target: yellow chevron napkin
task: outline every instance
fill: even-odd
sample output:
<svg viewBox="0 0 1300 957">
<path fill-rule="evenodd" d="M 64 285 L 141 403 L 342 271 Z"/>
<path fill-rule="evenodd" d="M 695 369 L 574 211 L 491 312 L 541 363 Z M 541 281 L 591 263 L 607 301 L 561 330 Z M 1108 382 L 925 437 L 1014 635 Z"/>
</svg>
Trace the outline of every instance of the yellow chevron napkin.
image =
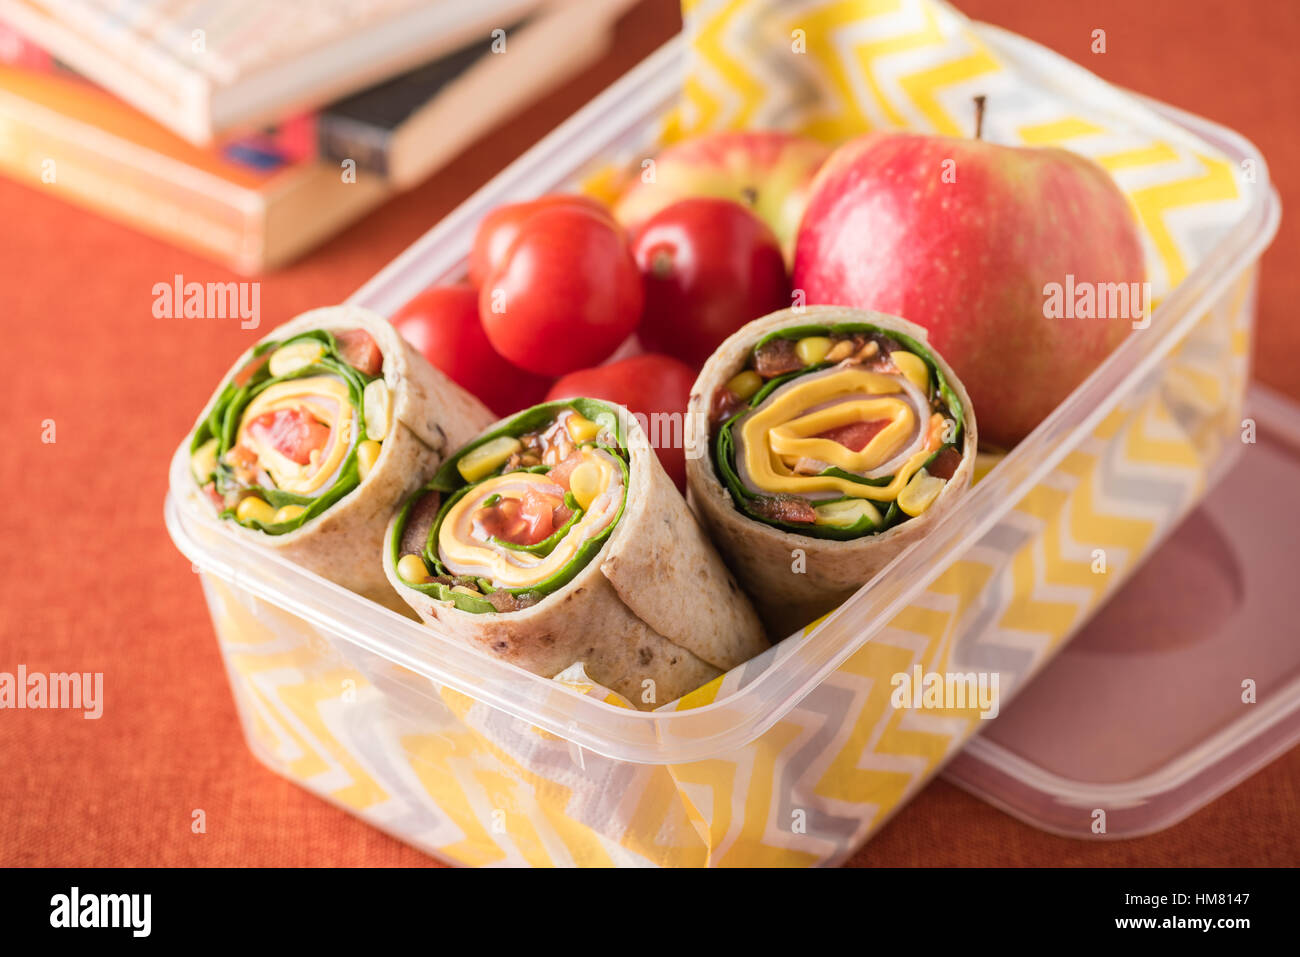
<svg viewBox="0 0 1300 957">
<path fill-rule="evenodd" d="M 1092 158 L 1112 174 L 1133 204 L 1141 226 L 1153 296 L 1158 299 L 1184 277 L 1247 206 L 1256 170 L 1238 168 L 1213 148 L 1069 60 L 998 29 L 975 25 L 947 3 L 927 0 L 683 0 L 683 16 L 689 47 L 681 105 L 666 119 L 660 139 L 665 143 L 708 130 L 772 128 L 798 132 L 835 144 L 872 129 L 902 128 L 955 137 L 972 134 L 974 95 L 987 96 L 982 138 L 1010 145 L 1059 146 Z M 1105 36 L 1093 39 L 1097 72 L 1106 72 Z"/>
</svg>

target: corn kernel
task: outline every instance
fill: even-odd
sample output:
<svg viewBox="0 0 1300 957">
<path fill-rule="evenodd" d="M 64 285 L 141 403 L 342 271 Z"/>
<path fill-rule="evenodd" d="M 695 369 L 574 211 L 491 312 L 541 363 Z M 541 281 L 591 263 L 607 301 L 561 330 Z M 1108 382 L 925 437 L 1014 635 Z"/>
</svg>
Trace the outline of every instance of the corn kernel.
<svg viewBox="0 0 1300 957">
<path fill-rule="evenodd" d="M 324 346 L 317 340 L 301 340 L 281 347 L 272 354 L 269 360 L 268 367 L 272 376 L 277 377 L 289 374 L 312 364 L 324 355 Z"/>
<path fill-rule="evenodd" d="M 728 381 L 725 388 L 742 401 L 751 398 L 762 386 L 764 380 L 753 370 L 744 370 L 733 377 Z"/>
<path fill-rule="evenodd" d="M 283 506 L 276 511 L 273 517 L 273 522 L 277 524 L 292 521 L 296 519 L 306 511 L 306 507 L 301 505 L 293 504 Z"/>
<path fill-rule="evenodd" d="M 364 481 L 376 463 L 382 449 L 380 442 L 369 439 L 358 444 L 356 451 L 356 457 L 360 481 Z"/>
<path fill-rule="evenodd" d="M 898 496 L 897 502 L 901 510 L 912 517 L 920 516 L 930 507 L 944 488 L 946 481 L 930 475 L 923 469 L 915 474 Z"/>
<path fill-rule="evenodd" d="M 413 554 L 408 554 L 401 557 L 397 564 L 397 571 L 399 576 L 403 581 L 413 584 L 423 584 L 430 579 L 427 566 L 420 556 Z"/>
<path fill-rule="evenodd" d="M 510 457 L 522 448 L 521 442 L 516 438 L 509 436 L 499 436 L 470 451 L 460 458 L 457 463 L 457 468 L 465 482 L 476 482 L 487 476 L 505 463 Z"/>
<path fill-rule="evenodd" d="M 907 379 L 924 392 L 929 392 L 929 371 L 924 361 L 916 354 L 906 351 L 895 351 L 890 354 L 890 359 L 903 375 Z"/>
<path fill-rule="evenodd" d="M 575 412 L 567 417 L 566 424 L 568 432 L 573 441 L 579 443 L 594 440 L 600 431 L 600 425 Z"/>
<path fill-rule="evenodd" d="M 798 340 L 795 347 L 796 354 L 805 365 L 813 365 L 822 361 L 830 351 L 833 345 L 829 338 L 821 336 L 812 336 Z"/>
<path fill-rule="evenodd" d="M 241 523 L 255 520 L 265 525 L 274 524 L 275 509 L 264 499 L 251 495 L 241 499 L 236 508 L 236 518 Z"/>
<path fill-rule="evenodd" d="M 201 484 L 206 483 L 212 476 L 216 469 L 217 463 L 217 451 L 219 443 L 218 439 L 214 437 L 203 443 L 191 456 L 191 471 L 196 481 Z"/>
<path fill-rule="evenodd" d="M 376 379 L 366 385 L 363 394 L 363 411 L 367 438 L 381 441 L 388 435 L 391 419 L 391 395 L 383 379 Z"/>
<path fill-rule="evenodd" d="M 602 468 L 595 462 L 584 462 L 572 470 L 569 479 L 569 488 L 581 508 L 586 510 L 600 493 L 604 475 Z"/>
</svg>

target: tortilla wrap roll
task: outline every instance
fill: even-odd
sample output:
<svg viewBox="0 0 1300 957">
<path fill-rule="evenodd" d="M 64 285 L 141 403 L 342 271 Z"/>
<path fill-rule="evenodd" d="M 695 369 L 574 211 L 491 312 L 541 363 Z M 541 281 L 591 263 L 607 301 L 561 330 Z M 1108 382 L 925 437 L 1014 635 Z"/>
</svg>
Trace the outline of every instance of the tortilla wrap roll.
<svg viewBox="0 0 1300 957">
<path fill-rule="evenodd" d="M 754 600 L 775 641 L 837 607 L 958 503 L 971 481 L 977 442 L 976 420 L 966 390 L 945 361 L 927 346 L 923 328 L 894 316 L 833 306 L 811 306 L 780 311 L 749 323 L 726 340 L 704 366 L 691 391 L 686 424 L 687 448 L 707 448 L 708 454 L 686 458 L 690 502 L 734 573 Z"/>
<path fill-rule="evenodd" d="M 410 498 L 390 525 L 383 559 L 390 582 L 423 620 L 464 643 L 549 678 L 581 661 L 590 677 L 646 710 L 672 701 L 767 648 L 761 624 L 747 598 L 713 549 L 637 423 L 620 405 L 577 398 L 541 404 L 497 423 L 448 459 L 426 486 Z"/>
<path fill-rule="evenodd" d="M 251 547 L 271 549 L 333 582 L 405 613 L 406 609 L 387 582 L 380 558 L 385 528 L 398 505 L 437 469 L 443 458 L 493 419 L 489 410 L 427 363 L 382 317 L 357 307 L 342 305 L 311 310 L 276 328 L 237 361 L 199 418 L 191 438 L 191 471 L 199 497 Z"/>
</svg>

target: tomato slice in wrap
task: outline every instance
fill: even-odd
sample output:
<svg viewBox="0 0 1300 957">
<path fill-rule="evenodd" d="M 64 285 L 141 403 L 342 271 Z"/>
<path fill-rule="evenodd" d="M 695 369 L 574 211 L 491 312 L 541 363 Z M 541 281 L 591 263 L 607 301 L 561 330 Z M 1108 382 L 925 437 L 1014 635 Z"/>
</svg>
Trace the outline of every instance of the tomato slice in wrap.
<svg viewBox="0 0 1300 957">
<path fill-rule="evenodd" d="M 383 357 L 373 337 L 363 329 L 337 331 L 315 330 L 260 345 L 226 385 L 208 414 L 195 431 L 190 446 L 192 476 L 222 518 L 275 536 L 301 527 L 361 484 L 378 457 L 389 425 L 387 419 L 391 405 L 382 376 Z"/>
<path fill-rule="evenodd" d="M 794 326 L 772 332 L 755 342 L 745 367 L 710 398 L 714 416 L 711 449 L 717 471 L 738 509 L 755 520 L 783 530 L 812 537 L 843 540 L 878 534 L 925 513 L 962 460 L 963 408 L 927 347 L 910 336 L 865 323 Z"/>
<path fill-rule="evenodd" d="M 605 403 L 588 399 L 575 399 L 539 405 L 512 418 L 458 451 L 399 513 L 390 537 L 391 558 L 403 583 L 437 599 L 452 602 L 463 611 L 483 613 L 515 611 L 533 605 L 569 582 L 591 561 L 616 526 L 625 506 L 629 478 L 628 454 L 616 411 Z"/>
</svg>

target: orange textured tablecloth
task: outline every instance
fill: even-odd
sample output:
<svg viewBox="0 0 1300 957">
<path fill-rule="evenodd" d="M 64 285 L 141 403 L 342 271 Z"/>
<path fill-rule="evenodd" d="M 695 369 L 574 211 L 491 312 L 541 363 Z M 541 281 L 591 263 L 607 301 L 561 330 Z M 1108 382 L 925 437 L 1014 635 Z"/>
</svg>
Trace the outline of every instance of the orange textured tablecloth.
<svg viewBox="0 0 1300 957">
<path fill-rule="evenodd" d="M 421 865 L 429 859 L 264 770 L 244 745 L 197 580 L 168 539 L 161 520 L 168 456 L 231 359 L 256 335 L 228 321 L 164 321 L 151 317 L 152 285 L 178 274 L 200 282 L 234 279 L 219 268 L 27 188 L 0 180 L 0 298 L 6 355 L 0 483 L 0 671 L 103 671 L 106 683 L 104 716 L 95 722 L 68 711 L 0 711 L 0 865 Z M 1014 0 L 964 0 L 964 11 L 1042 41 L 1113 81 L 1227 124 L 1254 140 L 1269 160 L 1288 208 L 1298 210 L 1300 86 L 1300 5 L 1290 0 L 1229 5 L 1203 0 L 1098 0 L 1085 4 Z M 1300 814 L 1300 748 L 1168 831 L 1138 840 L 1094 843 L 1047 836 L 936 780 L 853 860 L 862 865 L 1295 865 Z M 615 50 L 594 69 L 479 145 L 425 186 L 397 199 L 302 262 L 263 280 L 263 329 L 310 307 L 340 301 L 514 156 L 678 29 L 674 0 L 655 0 L 638 6 L 620 25 Z M 1293 318 L 1300 291 L 1298 231 L 1287 220 L 1265 261 L 1256 365 L 1260 379 L 1300 399 L 1300 326 Z M 1088 49 L 1094 28 L 1107 30 L 1108 53 L 1095 57 Z M 205 811 L 207 833 L 191 833 L 193 810 Z M 56 422 L 55 444 L 40 441 L 46 419 Z"/>
</svg>

